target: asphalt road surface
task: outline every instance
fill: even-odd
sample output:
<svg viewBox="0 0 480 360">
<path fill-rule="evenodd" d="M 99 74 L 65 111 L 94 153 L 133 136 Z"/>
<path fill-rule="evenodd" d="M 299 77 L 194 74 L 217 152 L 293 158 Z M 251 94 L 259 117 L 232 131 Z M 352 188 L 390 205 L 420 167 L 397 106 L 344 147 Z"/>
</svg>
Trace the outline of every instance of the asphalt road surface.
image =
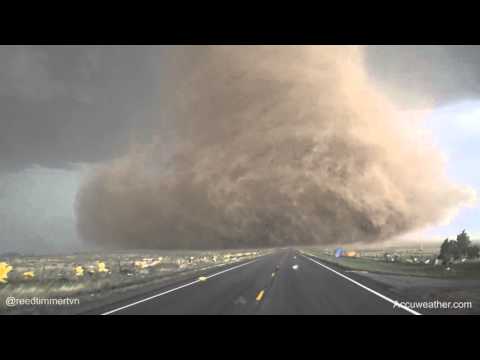
<svg viewBox="0 0 480 360">
<path fill-rule="evenodd" d="M 324 264 L 317 259 L 302 254 L 295 250 L 282 250 L 251 261 L 215 269 L 190 280 L 180 282 L 147 294 L 96 310 L 95 313 L 107 315 L 180 314 L 231 314 L 235 315 L 246 314 L 259 315 L 280 314 L 284 315 L 327 314 L 415 314 L 415 312 L 401 306 L 388 296 L 388 292 L 374 284 L 369 284 L 363 279 L 356 279 L 353 274 L 345 273 Z"/>
</svg>

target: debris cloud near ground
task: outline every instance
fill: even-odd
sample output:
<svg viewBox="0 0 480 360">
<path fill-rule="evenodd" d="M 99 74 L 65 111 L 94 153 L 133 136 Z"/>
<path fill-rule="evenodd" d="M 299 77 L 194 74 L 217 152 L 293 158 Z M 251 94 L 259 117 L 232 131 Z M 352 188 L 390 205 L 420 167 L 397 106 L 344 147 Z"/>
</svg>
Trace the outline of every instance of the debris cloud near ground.
<svg viewBox="0 0 480 360">
<path fill-rule="evenodd" d="M 447 177 L 441 152 L 432 145 L 418 120 L 399 110 L 368 77 L 363 60 L 363 48 L 352 46 L 199 46 L 195 47 L 174 47 L 165 59 L 158 126 L 151 143 L 132 145 L 123 157 L 102 165 L 86 180 L 77 196 L 76 209 L 79 232 L 85 241 L 112 248 L 207 248 L 254 247 L 382 241 L 427 226 L 443 222 L 473 200 L 475 195 L 471 189 L 452 183 Z"/>
</svg>

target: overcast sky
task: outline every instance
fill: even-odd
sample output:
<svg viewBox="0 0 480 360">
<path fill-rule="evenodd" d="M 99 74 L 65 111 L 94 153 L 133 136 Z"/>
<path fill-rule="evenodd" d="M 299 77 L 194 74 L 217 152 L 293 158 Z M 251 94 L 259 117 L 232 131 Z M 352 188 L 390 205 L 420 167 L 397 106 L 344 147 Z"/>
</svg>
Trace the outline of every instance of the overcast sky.
<svg viewBox="0 0 480 360">
<path fill-rule="evenodd" d="M 162 96 L 162 62 L 166 60 L 167 48 L 152 46 L 0 46 L 0 251 L 69 251 L 83 248 L 74 228 L 73 201 L 78 187 L 90 164 L 109 160 L 125 152 L 132 139 L 148 138 L 149 131 L 159 118 L 158 98 Z M 374 46 L 367 49 L 366 62 L 370 75 L 390 96 L 393 100 L 406 109 L 419 108 L 434 103 L 435 110 L 429 114 L 425 126 L 429 129 L 448 160 L 448 173 L 451 178 L 480 190 L 480 172 L 477 159 L 480 152 L 480 55 L 480 48 L 473 46 Z M 450 225 L 426 230 L 427 236 L 440 236 L 457 233 L 464 227 L 480 236 L 480 213 L 477 208 L 463 210 Z"/>
</svg>

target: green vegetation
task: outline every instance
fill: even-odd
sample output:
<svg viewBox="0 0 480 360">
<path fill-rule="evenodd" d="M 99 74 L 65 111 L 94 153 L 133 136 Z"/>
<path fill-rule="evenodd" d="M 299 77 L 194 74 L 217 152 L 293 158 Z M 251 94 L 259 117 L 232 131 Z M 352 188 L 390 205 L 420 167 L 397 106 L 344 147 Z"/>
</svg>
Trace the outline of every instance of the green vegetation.
<svg viewBox="0 0 480 360">
<path fill-rule="evenodd" d="M 440 251 L 439 259 L 443 260 L 444 264 L 450 264 L 455 261 L 463 259 L 475 259 L 480 257 L 480 247 L 476 245 L 472 245 L 470 238 L 464 229 L 457 237 L 456 240 L 445 239 L 441 246 Z"/>
<path fill-rule="evenodd" d="M 354 271 L 396 275 L 404 275 L 420 277 L 456 279 L 480 279 L 480 262 L 476 261 L 461 262 L 448 265 L 436 265 L 434 260 L 436 255 L 431 254 L 416 262 L 411 259 L 417 257 L 411 255 L 413 249 L 396 249 L 395 257 L 395 261 L 387 260 L 379 249 L 377 257 L 371 256 L 371 250 L 368 258 L 361 255 L 358 257 L 334 257 L 333 252 L 318 248 L 305 249 L 305 253 L 313 255 L 320 259 L 326 263 L 339 267 L 345 270 Z"/>
</svg>

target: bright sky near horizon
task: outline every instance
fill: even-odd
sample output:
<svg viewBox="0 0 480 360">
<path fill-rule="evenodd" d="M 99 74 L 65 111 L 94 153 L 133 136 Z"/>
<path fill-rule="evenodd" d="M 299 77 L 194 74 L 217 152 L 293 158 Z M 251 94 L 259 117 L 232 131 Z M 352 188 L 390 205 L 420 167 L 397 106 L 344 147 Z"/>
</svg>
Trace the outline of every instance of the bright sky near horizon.
<svg viewBox="0 0 480 360">
<path fill-rule="evenodd" d="M 480 193 L 480 169 L 479 165 L 480 143 L 480 100 L 467 100 L 434 109 L 426 118 L 425 127 L 430 130 L 434 141 L 446 157 L 446 170 L 449 177 L 454 181 L 472 188 L 477 192 L 477 198 Z M 428 238 L 439 238 L 452 237 L 465 229 L 476 239 L 480 239 L 480 206 L 478 201 L 470 207 L 461 209 L 458 215 L 447 225 L 432 227 L 421 232 Z"/>
</svg>

